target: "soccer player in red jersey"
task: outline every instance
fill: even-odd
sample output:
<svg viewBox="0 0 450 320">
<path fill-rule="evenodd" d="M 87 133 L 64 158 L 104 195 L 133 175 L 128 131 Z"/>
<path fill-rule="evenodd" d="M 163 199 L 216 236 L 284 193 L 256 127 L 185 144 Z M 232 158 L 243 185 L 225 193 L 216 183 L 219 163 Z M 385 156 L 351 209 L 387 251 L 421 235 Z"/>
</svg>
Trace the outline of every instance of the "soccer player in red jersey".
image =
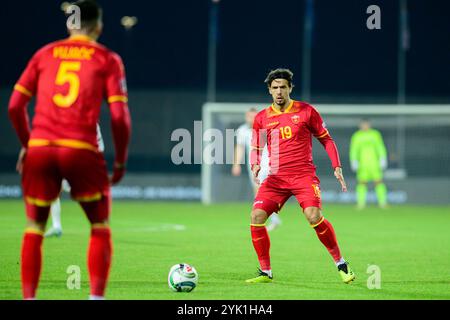
<svg viewBox="0 0 450 320">
<path fill-rule="evenodd" d="M 60 195 L 62 178 L 70 183 L 72 198 L 80 203 L 91 225 L 91 230 L 87 261 L 90 280 L 90 299 L 103 299 L 109 273 L 112 254 L 111 232 L 108 223 L 111 204 L 110 184 L 118 183 L 124 175 L 131 129 L 131 122 L 128 108 L 124 66 L 118 55 L 96 42 L 102 30 L 102 10 L 93 0 L 81 0 L 73 3 L 80 8 L 81 18 L 80 28 L 69 30 L 70 38 L 48 44 L 35 53 L 15 86 L 9 102 L 9 116 L 22 144 L 18 168 L 22 175 L 22 187 L 26 209 L 27 223 L 22 245 L 21 258 L 21 278 L 24 299 L 35 299 L 42 265 L 42 242 L 51 203 Z M 96 130 L 103 98 L 109 103 L 114 144 L 116 153 L 112 178 L 108 178 L 106 163 L 102 154 L 98 149 Z M 28 103 L 32 96 L 36 96 L 35 115 L 30 129 L 27 110 Z"/>
<path fill-rule="evenodd" d="M 263 147 L 267 144 L 269 152 L 270 164 L 270 173 L 261 185 L 255 198 L 251 215 L 251 233 L 253 245 L 259 260 L 260 266 L 257 277 L 245 281 L 251 283 L 258 283 L 271 282 L 273 278 L 270 260 L 270 240 L 264 223 L 272 213 L 278 212 L 289 198 L 294 195 L 300 205 L 307 220 L 315 230 L 319 239 L 330 253 L 344 282 L 349 283 L 354 280 L 355 275 L 341 254 L 332 225 L 321 213 L 320 182 L 316 174 L 312 156 L 312 136 L 318 139 L 325 149 L 331 161 L 335 176 L 340 183 L 343 191 L 347 191 L 337 148 L 317 110 L 307 103 L 290 99 L 293 86 L 292 82 L 293 74 L 289 69 L 277 69 L 270 72 L 265 80 L 274 103 L 257 114 L 253 127 L 251 161 L 253 174 L 256 178 L 260 170 L 260 162 Z"/>
</svg>

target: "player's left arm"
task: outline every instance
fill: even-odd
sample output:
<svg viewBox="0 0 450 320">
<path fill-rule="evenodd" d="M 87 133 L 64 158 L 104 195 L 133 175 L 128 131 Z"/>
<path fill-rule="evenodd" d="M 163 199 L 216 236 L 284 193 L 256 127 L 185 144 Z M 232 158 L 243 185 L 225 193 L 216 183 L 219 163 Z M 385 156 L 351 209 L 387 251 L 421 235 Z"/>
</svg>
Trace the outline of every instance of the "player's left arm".
<svg viewBox="0 0 450 320">
<path fill-rule="evenodd" d="M 328 130 L 322 118 L 316 109 L 311 108 L 311 112 L 309 120 L 309 127 L 312 133 L 318 140 L 322 144 L 328 155 L 331 161 L 335 176 L 340 183 L 342 188 L 343 193 L 347 191 L 346 183 L 342 171 L 342 166 L 340 160 L 339 153 L 336 145 L 334 141 L 330 135 Z"/>
<path fill-rule="evenodd" d="M 111 114 L 111 122 L 112 132 L 115 149 L 115 159 L 113 169 L 113 175 L 110 181 L 114 184 L 119 182 L 125 173 L 128 154 L 128 147 L 131 134 L 131 119 L 128 107 L 128 97 L 126 85 L 125 70 L 121 58 L 116 54 L 112 54 L 108 66 L 108 72 L 106 76 L 106 96 Z"/>
<path fill-rule="evenodd" d="M 376 143 L 375 144 L 377 151 L 377 153 L 379 157 L 380 165 L 383 170 L 387 168 L 387 153 L 386 149 L 381 133 L 378 131 L 376 131 L 375 136 Z"/>
</svg>

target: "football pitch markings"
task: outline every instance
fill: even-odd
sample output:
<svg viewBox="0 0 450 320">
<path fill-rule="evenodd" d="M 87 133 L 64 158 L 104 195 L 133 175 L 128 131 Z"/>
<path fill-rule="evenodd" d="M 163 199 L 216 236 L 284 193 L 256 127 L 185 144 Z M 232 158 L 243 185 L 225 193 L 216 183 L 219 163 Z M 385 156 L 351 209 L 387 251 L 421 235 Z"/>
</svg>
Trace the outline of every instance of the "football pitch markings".
<svg viewBox="0 0 450 320">
<path fill-rule="evenodd" d="M 350 205 L 324 205 L 324 216 L 333 223 L 344 257 L 349 260 L 357 276 L 355 283 L 347 285 L 342 282 L 328 253 L 306 221 L 297 204 L 287 204 L 282 211 L 283 225 L 270 233 L 272 265 L 274 272 L 274 282 L 270 284 L 248 285 L 243 281 L 255 275 L 257 260 L 250 238 L 249 215 L 252 203 L 203 205 L 190 202 L 144 202 L 114 201 L 111 220 L 114 250 L 113 261 L 107 293 L 107 299 L 149 299 L 188 300 L 195 299 L 218 300 L 253 299 L 259 300 L 310 299 L 450 299 L 450 235 L 447 230 L 450 223 L 450 206 L 394 206 L 385 211 L 372 206 L 363 211 L 357 211 Z M 38 294 L 38 299 L 86 299 L 89 292 L 86 254 L 89 238 L 89 225 L 77 203 L 62 201 L 63 237 L 44 240 L 43 269 Z M 20 250 L 25 222 L 23 203 L 19 201 L 0 201 L 0 265 L 3 271 L 0 275 L 0 299 L 20 299 Z M 192 264 L 199 273 L 198 287 L 191 293 L 182 294 L 171 292 L 167 284 L 168 271 L 172 265 L 183 262 Z M 79 265 L 81 273 L 81 290 L 68 290 L 66 284 L 68 275 L 66 271 L 69 265 Z M 381 274 L 381 289 L 368 289 L 369 265 L 379 266 Z"/>
</svg>

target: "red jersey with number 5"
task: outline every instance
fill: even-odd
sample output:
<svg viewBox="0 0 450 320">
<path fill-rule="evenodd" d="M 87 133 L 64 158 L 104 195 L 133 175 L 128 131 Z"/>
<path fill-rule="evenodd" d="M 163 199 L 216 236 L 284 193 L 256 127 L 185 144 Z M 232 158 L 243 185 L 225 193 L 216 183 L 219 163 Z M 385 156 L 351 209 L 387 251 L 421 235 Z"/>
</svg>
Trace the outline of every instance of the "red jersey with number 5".
<svg viewBox="0 0 450 320">
<path fill-rule="evenodd" d="M 36 146 L 51 141 L 60 141 L 61 145 L 97 149 L 97 139 L 96 126 L 99 120 L 100 110 L 103 99 L 111 103 L 119 101 L 128 102 L 124 68 L 120 56 L 89 38 L 85 36 L 73 36 L 67 39 L 51 43 L 38 50 L 32 58 L 16 84 L 14 89 L 28 96 L 36 96 L 36 104 L 29 144 L 29 146 Z"/>
<path fill-rule="evenodd" d="M 315 174 L 315 166 L 313 162 L 312 149 L 312 136 L 316 137 L 324 147 L 331 160 L 333 168 L 341 166 L 338 153 L 336 146 L 327 129 L 324 122 L 316 109 L 307 103 L 293 100 L 284 112 L 279 111 L 272 105 L 258 113 L 255 118 L 253 128 L 251 161 L 252 165 L 259 164 L 263 147 L 267 143 L 268 149 L 270 156 L 270 173 L 278 175 Z"/>
</svg>

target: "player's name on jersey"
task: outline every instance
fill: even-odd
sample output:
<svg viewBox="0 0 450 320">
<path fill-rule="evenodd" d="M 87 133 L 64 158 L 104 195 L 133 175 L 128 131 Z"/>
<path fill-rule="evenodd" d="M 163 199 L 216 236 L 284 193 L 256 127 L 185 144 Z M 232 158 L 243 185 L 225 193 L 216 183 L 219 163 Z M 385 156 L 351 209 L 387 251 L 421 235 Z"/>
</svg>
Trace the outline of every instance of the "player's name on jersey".
<svg viewBox="0 0 450 320">
<path fill-rule="evenodd" d="M 53 58 L 66 59 L 91 60 L 94 53 L 95 53 L 95 49 L 93 48 L 88 48 L 84 46 L 56 46 L 53 50 Z"/>
</svg>

